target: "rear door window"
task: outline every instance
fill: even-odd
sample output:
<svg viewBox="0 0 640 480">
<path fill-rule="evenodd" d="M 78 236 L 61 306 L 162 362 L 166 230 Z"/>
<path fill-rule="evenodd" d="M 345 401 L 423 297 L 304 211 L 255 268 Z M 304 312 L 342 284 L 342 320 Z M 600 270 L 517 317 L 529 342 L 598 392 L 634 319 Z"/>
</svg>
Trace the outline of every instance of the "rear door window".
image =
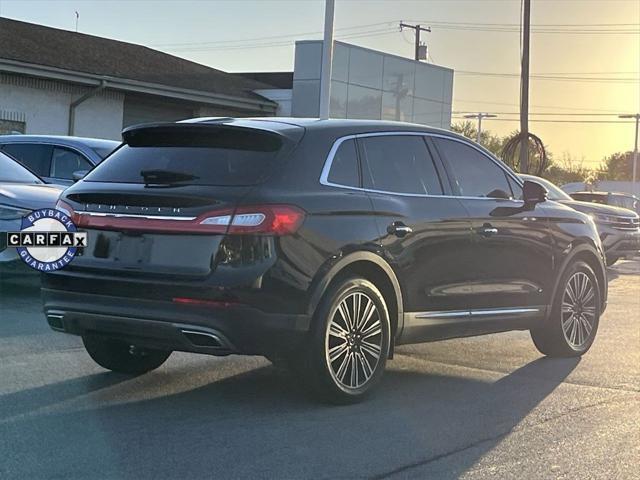
<svg viewBox="0 0 640 480">
<path fill-rule="evenodd" d="M 360 187 L 360 177 L 358 159 L 355 140 L 351 139 L 341 143 L 336 152 L 333 158 L 328 178 L 328 181 L 333 184 L 355 187 Z"/>
<path fill-rule="evenodd" d="M 193 128 L 168 127 L 164 129 L 153 129 L 134 132 L 122 147 L 117 150 L 85 177 L 84 181 L 124 183 L 149 183 L 149 172 L 153 172 L 153 178 L 160 179 L 160 183 L 175 183 L 218 186 L 234 186 L 253 185 L 262 181 L 272 172 L 281 152 L 283 141 L 279 136 L 270 132 L 243 128 Z"/>
<path fill-rule="evenodd" d="M 53 152 L 51 166 L 51 172 L 50 177 L 62 179 L 73 179 L 73 173 L 77 171 L 86 171 L 92 168 L 91 164 L 81 155 L 78 153 L 69 149 L 60 147 L 54 147 Z"/>
<path fill-rule="evenodd" d="M 385 192 L 406 194 L 431 195 L 442 195 L 443 191 L 435 165 L 422 136 L 404 135 L 385 135 L 360 138 L 365 163 L 363 167 L 363 184 L 365 188 Z"/>
<path fill-rule="evenodd" d="M 33 172 L 42 177 L 47 177 L 49 176 L 53 146 L 49 145 L 41 144 L 16 143 L 14 144 L 7 144 L 2 147 L 2 150 L 7 152 L 21 163 L 28 167 Z"/>
</svg>

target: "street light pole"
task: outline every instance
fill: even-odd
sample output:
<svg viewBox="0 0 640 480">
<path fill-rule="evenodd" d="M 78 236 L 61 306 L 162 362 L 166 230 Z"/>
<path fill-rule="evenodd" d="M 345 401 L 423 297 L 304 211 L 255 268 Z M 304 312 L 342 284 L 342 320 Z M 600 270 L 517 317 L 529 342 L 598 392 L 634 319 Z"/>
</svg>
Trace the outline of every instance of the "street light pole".
<svg viewBox="0 0 640 480">
<path fill-rule="evenodd" d="M 476 142 L 479 144 L 481 143 L 482 123 L 482 118 L 496 118 L 498 115 L 480 112 L 476 114 L 470 114 L 464 115 L 464 118 L 471 119 L 477 119 L 478 121 Z"/>
<path fill-rule="evenodd" d="M 619 115 L 619 118 L 624 119 L 635 119 L 635 143 L 633 156 L 632 177 L 632 185 L 635 191 L 636 185 L 637 175 L 638 153 L 638 137 L 639 133 L 640 113 L 635 114 Z"/>
<path fill-rule="evenodd" d="M 335 0 L 326 0 L 325 7 L 324 34 L 322 57 L 320 87 L 320 92 L 319 119 L 328 119 L 330 114 L 330 88 L 333 50 L 334 16 Z"/>
</svg>

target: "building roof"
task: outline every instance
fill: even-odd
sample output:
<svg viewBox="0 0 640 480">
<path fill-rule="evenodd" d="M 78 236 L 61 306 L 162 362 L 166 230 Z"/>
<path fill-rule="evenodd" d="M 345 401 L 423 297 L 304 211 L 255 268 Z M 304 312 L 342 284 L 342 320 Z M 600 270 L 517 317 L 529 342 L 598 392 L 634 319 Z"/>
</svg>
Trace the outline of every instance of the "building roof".
<svg viewBox="0 0 640 480">
<path fill-rule="evenodd" d="M 166 86 L 272 103 L 252 91 L 272 87 L 248 78 L 243 78 L 181 58 L 140 45 L 38 25 L 6 18 L 0 18 L 0 59 L 9 60 L 71 71 L 161 85 Z"/>
<path fill-rule="evenodd" d="M 232 75 L 250 79 L 271 86 L 271 88 L 286 89 L 293 89 L 293 72 L 238 72 L 236 73 L 232 73 Z"/>
</svg>

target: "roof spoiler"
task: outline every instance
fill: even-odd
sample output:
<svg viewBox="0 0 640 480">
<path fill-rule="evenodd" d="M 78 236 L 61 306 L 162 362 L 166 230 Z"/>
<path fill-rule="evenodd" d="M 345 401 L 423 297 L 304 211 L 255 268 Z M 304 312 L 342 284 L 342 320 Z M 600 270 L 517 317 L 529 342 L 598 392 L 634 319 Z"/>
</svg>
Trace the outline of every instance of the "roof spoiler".
<svg viewBox="0 0 640 480">
<path fill-rule="evenodd" d="M 123 143 L 133 147 L 194 147 L 243 149 L 255 151 L 276 151 L 281 148 L 285 137 L 281 134 L 271 130 L 261 129 L 227 123 L 228 119 L 221 117 L 218 121 L 188 122 L 164 122 L 141 124 L 128 127 L 122 131 Z"/>
</svg>

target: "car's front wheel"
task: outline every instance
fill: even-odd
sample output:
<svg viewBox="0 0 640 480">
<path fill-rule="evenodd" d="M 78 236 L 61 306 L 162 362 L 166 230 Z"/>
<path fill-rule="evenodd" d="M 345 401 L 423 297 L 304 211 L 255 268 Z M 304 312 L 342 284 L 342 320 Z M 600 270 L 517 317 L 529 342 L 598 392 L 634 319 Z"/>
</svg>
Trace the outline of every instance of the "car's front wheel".
<svg viewBox="0 0 640 480">
<path fill-rule="evenodd" d="M 91 335 L 82 337 L 85 348 L 89 355 L 96 363 L 104 368 L 115 372 L 136 375 L 142 374 L 153 370 L 161 366 L 173 352 L 169 351 L 148 349 L 141 349 L 131 345 L 129 343 L 104 337 Z"/>
<path fill-rule="evenodd" d="M 600 297 L 596 276 L 590 266 L 584 262 L 578 261 L 569 266 L 562 276 L 555 297 L 550 316 L 545 324 L 531 330 L 531 335 L 535 345 L 540 352 L 546 355 L 554 357 L 564 357 L 579 356 L 587 352 L 593 343 L 597 332 L 601 310 Z"/>
<path fill-rule="evenodd" d="M 390 324 L 389 315 L 384 297 L 373 283 L 363 278 L 352 277 L 340 281 L 325 294 L 316 312 L 314 329 L 308 350 L 301 356 L 300 371 L 306 381 L 321 397 L 334 403 L 351 403 L 361 400 L 376 384 L 380 379 L 384 370 L 389 352 L 390 340 Z"/>
</svg>

